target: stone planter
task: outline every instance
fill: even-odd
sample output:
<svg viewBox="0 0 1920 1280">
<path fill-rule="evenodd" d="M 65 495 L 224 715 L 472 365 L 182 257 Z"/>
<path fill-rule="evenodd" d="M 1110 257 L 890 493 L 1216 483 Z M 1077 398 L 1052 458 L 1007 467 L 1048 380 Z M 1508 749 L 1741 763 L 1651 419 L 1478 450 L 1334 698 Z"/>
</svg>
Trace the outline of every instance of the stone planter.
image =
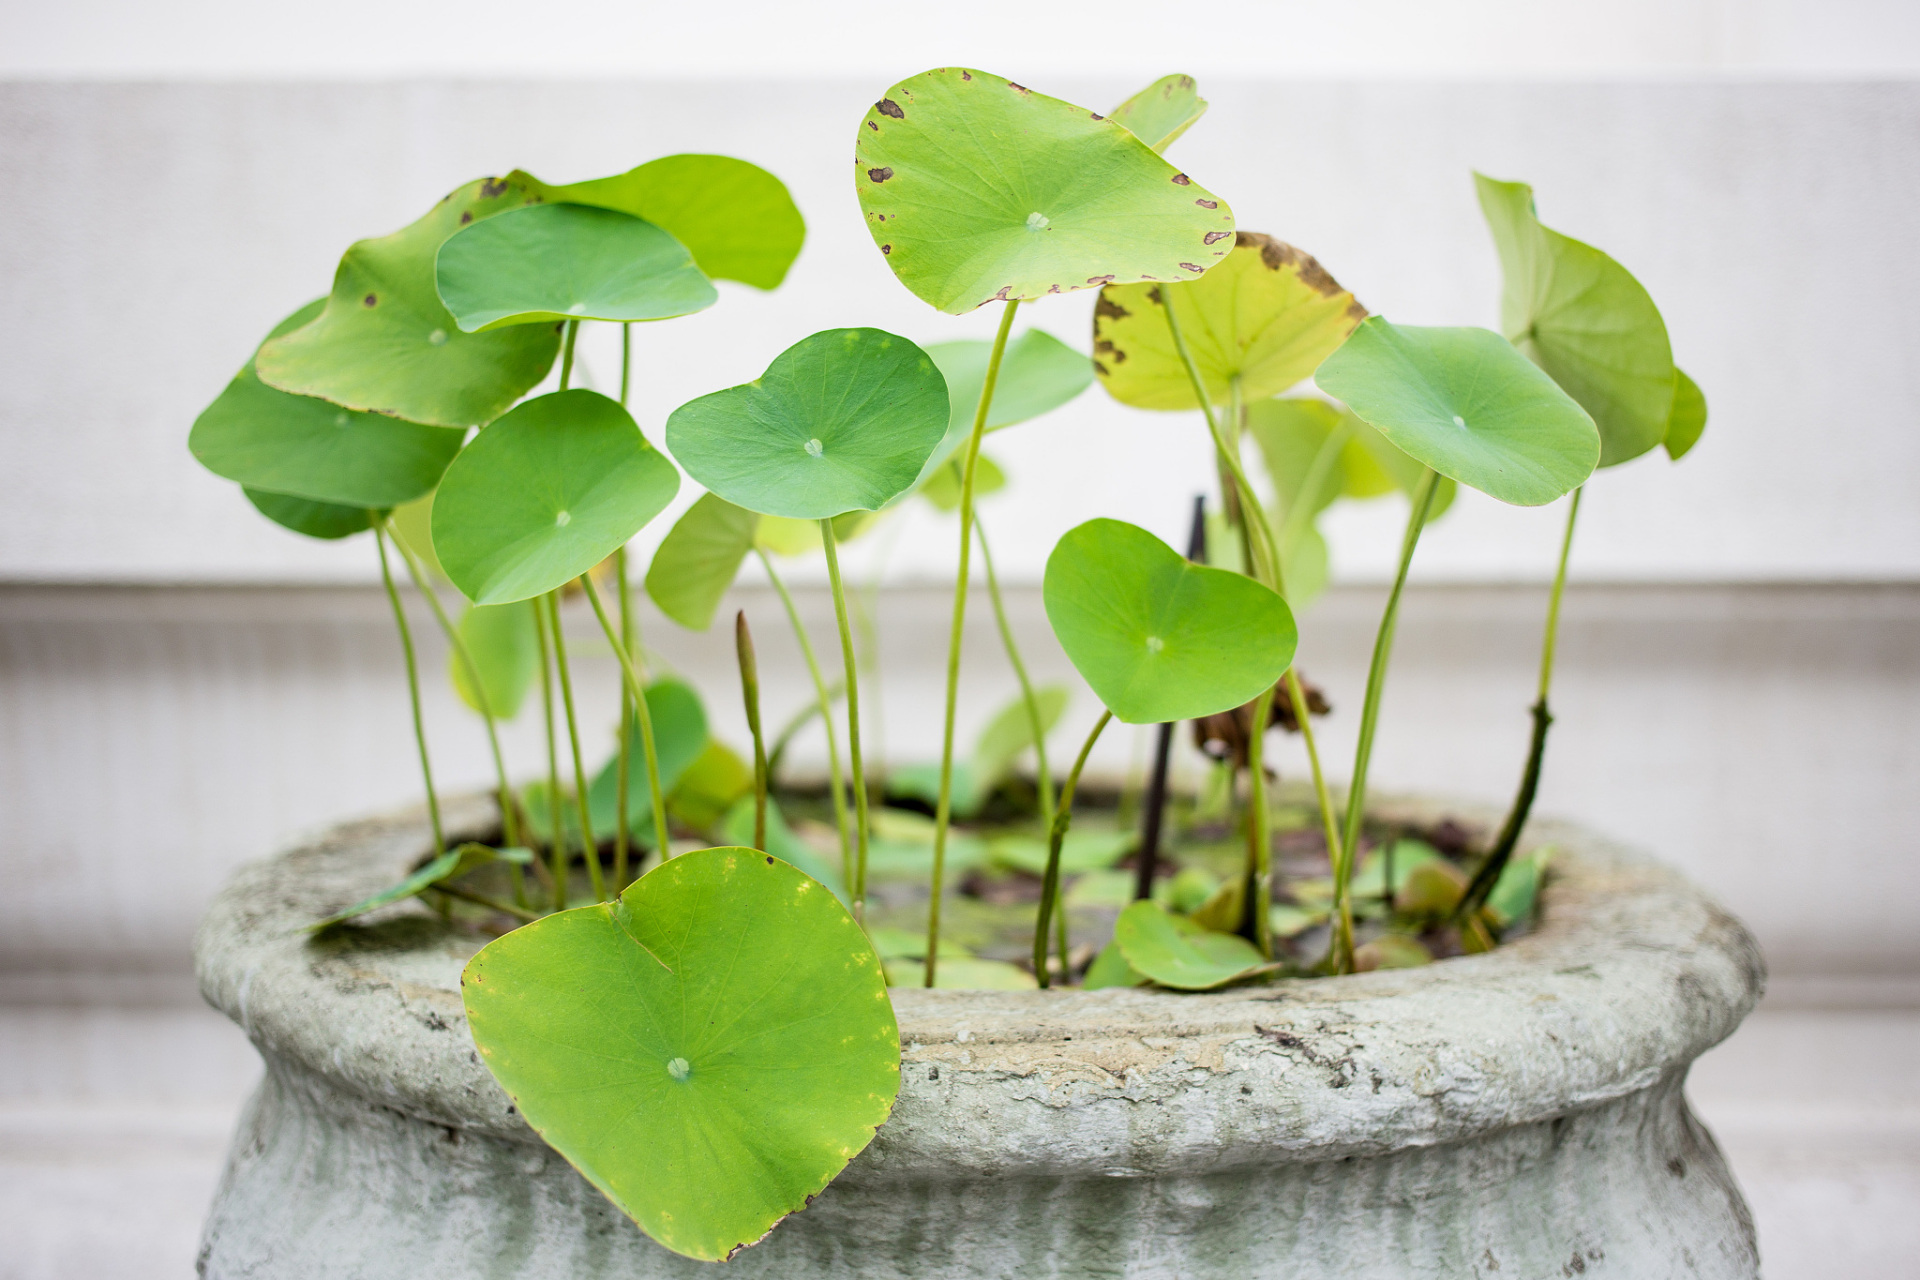
<svg viewBox="0 0 1920 1280">
<path fill-rule="evenodd" d="M 1759 996 L 1764 966 L 1746 930 L 1681 878 L 1581 828 L 1536 821 L 1531 837 L 1559 848 L 1536 931 L 1492 954 L 1419 968 L 1194 996 L 1144 992 L 895 992 L 905 1054 L 898 1106 L 876 1140 L 813 1205 L 727 1265 L 726 1275 L 788 1280 L 831 1276 L 987 1280 L 1044 1277 L 1499 1277 L 1755 1277 L 1758 1265 L 1750 1216 L 1715 1145 L 1682 1096 L 1689 1062 L 1732 1032 Z M 472 1050 L 457 990 L 459 969 L 477 947 L 416 905 L 389 910 L 380 926 L 313 943 L 300 926 L 401 877 L 426 851 L 424 824 L 412 815 L 354 823 L 243 871 L 214 904 L 196 943 L 204 995 L 242 1026 L 265 1058 L 268 1073 L 242 1120 L 205 1233 L 201 1272 L 209 1278 L 678 1277 L 712 1273 L 653 1244 L 525 1126 Z M 479 830 L 488 810 L 454 805 L 453 826 Z M 1394 815 L 1414 821 L 1442 810 L 1408 802 Z"/>
</svg>

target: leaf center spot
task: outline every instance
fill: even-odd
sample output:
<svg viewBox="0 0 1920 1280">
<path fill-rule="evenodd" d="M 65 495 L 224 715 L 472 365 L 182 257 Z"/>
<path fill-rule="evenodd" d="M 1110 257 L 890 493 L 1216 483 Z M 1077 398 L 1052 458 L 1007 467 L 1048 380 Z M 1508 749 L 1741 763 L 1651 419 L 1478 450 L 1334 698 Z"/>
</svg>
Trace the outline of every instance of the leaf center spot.
<svg viewBox="0 0 1920 1280">
<path fill-rule="evenodd" d="M 570 512 L 566 510 L 561 510 L 555 515 L 554 523 L 556 527 L 564 527 L 570 524 L 572 518 Z"/>
<path fill-rule="evenodd" d="M 349 416 L 345 411 L 337 412 L 334 418 L 334 425 L 338 428 L 344 428 L 351 424 Z"/>
<path fill-rule="evenodd" d="M 443 346 L 448 340 L 448 336 L 445 330 L 436 328 L 428 335 L 428 341 L 430 345 L 437 346 Z"/>
<path fill-rule="evenodd" d="M 691 1069 L 688 1061 L 682 1057 L 675 1057 L 666 1063 L 666 1068 L 670 1076 L 677 1081 L 684 1081 L 689 1078 Z"/>
<path fill-rule="evenodd" d="M 1161 637 L 1153 635 L 1147 635 L 1145 642 L 1145 646 L 1150 653 L 1159 653 L 1163 651 L 1165 643 Z"/>
<path fill-rule="evenodd" d="M 1026 220 L 1026 226 L 1029 231 L 1034 232 L 1046 230 L 1050 224 L 1050 220 L 1042 214 L 1036 211 L 1029 214 Z"/>
<path fill-rule="evenodd" d="M 583 315 L 587 310 L 587 304 L 583 301 L 577 301 L 569 306 L 568 313 L 575 315 Z"/>
<path fill-rule="evenodd" d="M 1456 414 L 1451 418 L 1455 426 L 1464 429 L 1467 425 L 1464 419 L 1461 415 Z"/>
<path fill-rule="evenodd" d="M 816 458 L 823 457 L 824 449 L 821 440 L 816 437 L 809 439 L 804 447 L 807 454 Z"/>
</svg>

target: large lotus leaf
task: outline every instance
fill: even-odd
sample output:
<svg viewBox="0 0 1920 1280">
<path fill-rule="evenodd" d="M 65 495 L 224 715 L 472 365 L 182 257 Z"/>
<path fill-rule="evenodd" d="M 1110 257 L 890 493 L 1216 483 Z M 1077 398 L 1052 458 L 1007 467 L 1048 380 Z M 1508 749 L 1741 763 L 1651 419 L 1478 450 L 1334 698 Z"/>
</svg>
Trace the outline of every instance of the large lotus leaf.
<svg viewBox="0 0 1920 1280">
<path fill-rule="evenodd" d="M 1702 435 L 1707 422 L 1708 410 L 1704 394 L 1690 376 L 1676 367 L 1673 403 L 1663 444 L 1671 460 L 1677 461 L 1692 449 Z"/>
<path fill-rule="evenodd" d="M 533 606 L 521 601 L 507 605 L 470 605 L 456 627 L 469 659 L 477 670 L 478 686 L 458 650 L 448 650 L 449 675 L 456 692 L 471 709 L 506 721 L 515 718 L 538 670 L 538 640 Z"/>
<path fill-rule="evenodd" d="M 1206 930 L 1169 914 L 1153 901 L 1136 901 L 1122 911 L 1115 925 L 1114 941 L 1131 969 L 1163 986 L 1190 991 L 1216 988 L 1261 967 L 1266 962 L 1257 948 L 1239 936 Z"/>
<path fill-rule="evenodd" d="M 1549 503 L 1583 483 L 1595 468 L 1601 444 L 1592 418 L 1549 377 L 1496 334 L 1479 328 L 1396 326 L 1372 316 L 1316 372 L 1319 388 L 1341 399 L 1397 447 L 1435 471 L 1517 506 Z"/>
<path fill-rule="evenodd" d="M 217 399 L 194 421 L 188 446 L 198 460 L 216 474 L 264 490 L 348 506 L 389 507 L 429 492 L 464 440 L 460 431 L 349 410 L 324 400 L 277 391 L 260 381 L 252 358 Z M 306 325 L 321 313 L 326 301 L 317 299 L 285 319 L 268 336 L 268 341 Z"/>
<path fill-rule="evenodd" d="M 1603 252 L 1539 224 L 1530 185 L 1497 181 L 1475 174 L 1479 199 L 1495 243 L 1503 269 L 1502 326 L 1507 337 L 1554 378 L 1595 420 L 1602 440 L 1601 466 L 1611 466 L 1640 455 L 1664 441 L 1674 393 L 1674 367 L 1667 329 L 1650 295 L 1626 269 Z"/>
<path fill-rule="evenodd" d="M 1110 113 L 1110 118 L 1125 127 L 1157 153 L 1162 153 L 1205 113 L 1209 103 L 1198 95 L 1196 82 L 1191 75 L 1175 74 L 1161 78 L 1128 99 Z"/>
<path fill-rule="evenodd" d="M 1164 308 L 1166 296 L 1173 297 L 1183 336 L 1215 404 L 1227 403 L 1233 378 L 1241 379 L 1243 402 L 1270 397 L 1304 380 L 1365 319 L 1367 312 L 1314 258 L 1272 237 L 1240 231 L 1231 254 L 1201 279 L 1173 288 L 1116 282 L 1104 288 L 1094 314 L 1094 366 L 1108 392 L 1125 404 L 1171 411 L 1199 407 L 1188 372 L 1175 347 Z"/>
<path fill-rule="evenodd" d="M 671 501 L 680 480 L 672 464 L 648 444 L 625 409 L 604 395 L 572 388 L 527 401 L 482 431 L 452 464 L 437 491 L 432 511 L 432 540 L 449 578 L 476 604 L 502 604 L 542 594 L 586 572 L 626 542 Z"/>
<path fill-rule="evenodd" d="M 978 70 L 941 67 L 896 84 L 862 121 L 856 146 L 856 187 L 869 230 L 897 277 L 917 296 L 949 314 L 961 314 L 994 300 L 1025 300 L 1123 281 L 1187 280 L 1199 276 L 1224 256 L 1235 224 L 1225 201 L 1197 186 L 1121 124 Z"/>
<path fill-rule="evenodd" d="M 1097 518 L 1067 532 L 1049 555 L 1043 582 L 1043 601 L 1053 630 L 1076 669 L 1117 718 L 1131 724 L 1194 719 L 1242 705 L 1274 684 L 1292 660 L 1297 637 L 1293 617 L 1282 598 L 1251 577 L 1192 563 L 1143 528 L 1117 521 Z"/>
<path fill-rule="evenodd" d="M 1005 347 L 984 429 L 991 432 L 1041 416 L 1077 397 L 1094 379 L 1090 359 L 1040 329 L 1030 329 Z M 991 353 L 991 343 L 983 341 L 954 341 L 925 348 L 946 380 L 949 397 L 949 418 L 946 434 L 923 468 L 923 482 L 964 445 L 971 432 Z"/>
<path fill-rule="evenodd" d="M 292 531 L 321 540 L 335 540 L 372 528 L 373 513 L 364 508 L 329 503 L 242 486 L 245 496 L 263 516 Z"/>
<path fill-rule="evenodd" d="M 663 795 L 672 793 L 709 745 L 709 727 L 698 692 L 683 681 L 662 678 L 651 683 L 645 689 Z M 643 738 L 636 718 L 630 734 L 627 823 L 630 832 L 650 846 L 653 842 L 651 790 L 645 769 Z M 591 780 L 588 793 L 590 815 L 597 837 L 609 837 L 615 832 L 618 812 L 618 757 L 616 752 Z"/>
<path fill-rule="evenodd" d="M 659 158 L 620 175 L 557 186 L 543 183 L 522 172 L 511 176 L 538 189 L 547 200 L 614 209 L 645 220 L 667 231 L 690 251 L 701 271 L 711 278 L 733 279 L 768 291 L 780 285 L 806 237 L 804 220 L 779 178 L 746 161 L 720 155 L 682 154 Z"/>
<path fill-rule="evenodd" d="M 344 406 L 439 426 L 463 427 L 490 422 L 545 376 L 559 347 L 559 329 L 536 326 L 485 334 L 464 334 L 440 300 L 435 283 L 435 258 L 442 244 L 464 226 L 535 201 L 539 196 L 523 183 L 489 178 L 470 183 L 447 196 L 429 213 L 398 233 L 353 244 L 340 261 L 325 309 L 314 322 L 265 344 L 256 357 L 259 375 L 266 384 L 289 393 L 322 398 Z"/>
<path fill-rule="evenodd" d="M 880 960 L 847 910 L 829 890 L 778 858 L 743 847 L 696 850 L 663 862 L 627 889 L 617 901 L 556 913 L 493 941 L 466 965 L 461 987 L 471 1030 L 482 1059 L 534 1129 L 655 1240 L 686 1257 L 719 1260 L 762 1238 L 783 1216 L 801 1210 L 864 1148 L 890 1113 L 899 1082 L 899 1039 Z"/>
<path fill-rule="evenodd" d="M 759 379 L 691 401 L 673 412 L 667 426 L 667 448 L 695 480 L 735 505 L 767 515 L 816 520 L 858 510 L 876 510 L 912 487 L 947 427 L 949 412 L 946 383 L 931 358 L 908 340 L 873 328 L 827 330 L 802 340 L 778 356 Z"/>
<path fill-rule="evenodd" d="M 733 584 L 743 559 L 751 551 L 761 517 L 711 493 L 702 495 L 676 522 L 656 552 L 645 579 L 646 590 L 662 612 L 682 626 L 699 631 L 707 630 L 726 590 Z"/>
<path fill-rule="evenodd" d="M 438 294 L 463 331 L 480 332 L 527 324 L 582 319 L 625 322 L 657 320 L 699 312 L 717 301 L 717 292 L 683 245 L 654 224 L 618 211 L 577 204 L 538 204 L 467 226 L 439 248 L 436 271 Z"/>
</svg>

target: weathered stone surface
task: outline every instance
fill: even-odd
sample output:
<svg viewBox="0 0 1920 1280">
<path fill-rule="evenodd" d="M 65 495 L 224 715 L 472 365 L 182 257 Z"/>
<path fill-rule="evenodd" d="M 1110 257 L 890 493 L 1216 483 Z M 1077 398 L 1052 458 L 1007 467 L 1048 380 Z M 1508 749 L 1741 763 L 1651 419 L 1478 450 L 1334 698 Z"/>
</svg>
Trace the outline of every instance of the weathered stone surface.
<svg viewBox="0 0 1920 1280">
<path fill-rule="evenodd" d="M 1690 1114 L 1681 1089 L 1689 1062 L 1732 1032 L 1759 996 L 1764 967 L 1746 930 L 1678 876 L 1579 828 L 1536 821 L 1530 838 L 1559 848 L 1535 932 L 1491 954 L 1405 970 L 1200 995 L 1135 992 L 894 992 L 905 1050 L 901 1099 L 877 1139 L 813 1205 L 728 1265 L 728 1274 L 795 1280 L 807 1277 L 1379 1277 L 1755 1277 L 1752 1222 L 1710 1135 Z M 205 996 L 244 1027 L 268 1061 L 268 1075 L 243 1120 L 205 1236 L 202 1273 L 211 1278 L 691 1277 L 707 1269 L 656 1247 L 525 1126 L 472 1050 L 458 994 L 458 971 L 477 945 L 411 904 L 316 942 L 300 926 L 403 875 L 426 847 L 421 821 L 411 816 L 355 823 L 242 872 L 210 911 L 196 946 Z M 452 812 L 454 825 L 484 826 L 488 811 L 476 803 Z M 1395 816 L 1417 821 L 1440 807 L 1402 801 Z"/>
</svg>

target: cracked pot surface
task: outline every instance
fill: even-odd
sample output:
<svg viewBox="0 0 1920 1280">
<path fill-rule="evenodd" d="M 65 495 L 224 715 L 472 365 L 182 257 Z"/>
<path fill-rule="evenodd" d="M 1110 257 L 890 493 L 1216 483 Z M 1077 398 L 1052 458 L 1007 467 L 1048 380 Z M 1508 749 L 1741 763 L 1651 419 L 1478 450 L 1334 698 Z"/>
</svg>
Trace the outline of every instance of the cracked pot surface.
<svg viewBox="0 0 1920 1280">
<path fill-rule="evenodd" d="M 1688 1063 L 1734 1030 L 1759 997 L 1765 969 L 1743 926 L 1676 874 L 1579 826 L 1535 820 L 1526 845 L 1557 847 L 1535 931 L 1488 954 L 1428 966 L 1195 995 L 1132 990 L 893 991 L 905 1056 L 893 1120 L 813 1205 L 727 1265 L 729 1274 L 753 1277 L 1394 1277 L 1755 1277 L 1753 1226 L 1732 1176 L 1681 1091 Z M 428 848 L 424 820 L 412 814 L 351 823 L 241 872 L 212 907 L 195 945 L 203 993 L 249 1033 L 268 1072 L 242 1120 L 202 1244 L 202 1274 L 209 1277 L 694 1277 L 708 1267 L 655 1246 L 526 1126 L 473 1052 L 458 992 L 459 969 L 483 941 L 408 903 L 314 940 L 302 926 L 403 876 Z M 1478 812 L 1471 806 L 1406 800 L 1376 803 L 1383 817 L 1412 824 Z M 449 805 L 451 826 L 479 832 L 493 821 L 487 804 Z"/>
</svg>

